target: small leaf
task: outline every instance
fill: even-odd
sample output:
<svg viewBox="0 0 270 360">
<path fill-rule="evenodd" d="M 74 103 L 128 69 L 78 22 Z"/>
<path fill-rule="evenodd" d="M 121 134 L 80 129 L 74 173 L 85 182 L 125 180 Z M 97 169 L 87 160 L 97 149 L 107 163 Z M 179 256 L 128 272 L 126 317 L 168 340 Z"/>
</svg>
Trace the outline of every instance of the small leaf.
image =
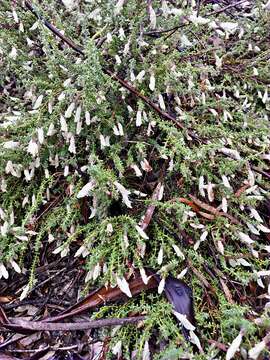
<svg viewBox="0 0 270 360">
<path fill-rule="evenodd" d="M 10 261 L 10 262 L 13 268 L 17 273 L 21 273 L 21 270 L 18 264 L 13 260 Z"/>
<path fill-rule="evenodd" d="M 161 247 L 158 253 L 157 261 L 158 265 L 161 265 L 163 261 L 163 248 Z"/>
<path fill-rule="evenodd" d="M 122 351 L 122 342 L 120 339 L 114 346 L 112 349 L 112 353 L 115 355 L 117 355 L 118 359 L 121 355 Z"/>
<path fill-rule="evenodd" d="M 189 320 L 188 320 L 186 315 L 178 313 L 177 311 L 172 312 L 174 313 L 174 314 L 180 322 L 186 329 L 190 331 L 194 331 L 196 329 L 195 326 L 193 326 Z"/>
<path fill-rule="evenodd" d="M 9 275 L 9 274 L 4 264 L 2 263 L 0 263 L 0 280 L 2 276 L 3 277 L 6 279 L 8 279 Z"/>
<path fill-rule="evenodd" d="M 150 278 L 150 277 L 147 276 L 144 268 L 140 268 L 140 273 L 144 284 L 147 285 Z"/>
<path fill-rule="evenodd" d="M 30 289 L 30 288 L 29 284 L 25 286 L 20 296 L 20 301 L 21 301 L 26 298 L 28 293 Z"/>
<path fill-rule="evenodd" d="M 156 14 L 152 6 L 150 4 L 149 8 L 150 22 L 150 27 L 153 29 L 157 28 L 156 27 Z"/>
<path fill-rule="evenodd" d="M 253 240 L 246 234 L 242 232 L 238 232 L 239 237 L 242 242 L 247 244 L 250 245 L 254 243 L 254 240 Z"/>
<path fill-rule="evenodd" d="M 149 89 L 152 91 L 154 91 L 155 87 L 155 77 L 152 73 L 150 76 Z"/>
<path fill-rule="evenodd" d="M 73 112 L 75 108 L 75 104 L 73 101 L 68 107 L 66 111 L 64 116 L 66 117 L 64 118 L 69 118 L 71 117 Z"/>
</svg>

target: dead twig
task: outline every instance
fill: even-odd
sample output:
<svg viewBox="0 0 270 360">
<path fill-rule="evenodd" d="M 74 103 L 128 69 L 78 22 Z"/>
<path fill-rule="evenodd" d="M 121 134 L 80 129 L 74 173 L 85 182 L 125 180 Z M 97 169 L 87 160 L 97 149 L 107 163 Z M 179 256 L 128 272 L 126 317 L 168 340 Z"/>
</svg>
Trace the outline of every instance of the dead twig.
<svg viewBox="0 0 270 360">
<path fill-rule="evenodd" d="M 4 342 L 0 344 L 0 350 L 2 350 L 8 346 L 17 342 L 18 341 L 19 341 L 27 337 L 27 335 L 23 335 L 19 337 L 14 337 L 16 338 L 12 337 L 11 339 L 7 340 Z"/>
<path fill-rule="evenodd" d="M 220 277 L 219 276 L 219 280 L 222 287 L 224 293 L 227 300 L 230 304 L 234 304 L 235 303 L 233 299 L 232 295 L 229 289 L 224 280 Z"/>
<path fill-rule="evenodd" d="M 29 11 L 30 10 L 39 20 L 41 20 L 44 25 L 58 37 L 62 40 L 74 50 L 82 55 L 84 55 L 84 54 L 83 50 L 70 39 L 63 35 L 55 26 L 50 23 L 40 15 L 31 3 L 31 2 L 26 0 L 25 3 L 25 5 Z"/>
<path fill-rule="evenodd" d="M 35 226 L 41 218 L 47 213 L 57 206 L 58 205 L 60 204 L 63 199 L 63 195 L 62 194 L 58 196 L 51 202 L 50 202 L 43 212 L 35 219 Z"/>
<path fill-rule="evenodd" d="M 223 351 L 223 352 L 227 352 L 227 346 L 224 344 L 214 340 L 210 339 L 209 338 L 208 343 L 212 344 L 217 348 Z"/>
<path fill-rule="evenodd" d="M 160 109 L 158 105 L 157 105 L 149 99 L 149 98 L 142 94 L 134 87 L 130 84 L 124 80 L 118 77 L 118 76 L 108 69 L 103 68 L 103 71 L 113 79 L 115 80 L 130 92 L 142 100 L 147 104 L 154 110 L 162 117 L 167 120 L 174 122 L 177 127 L 183 130 L 185 130 L 185 129 L 184 125 L 180 123 L 177 119 L 168 113 Z M 188 134 L 192 137 L 197 137 L 196 135 L 192 133 L 188 130 Z"/>
<path fill-rule="evenodd" d="M 207 17 L 210 16 L 219 14 L 231 8 L 237 7 L 237 6 L 242 4 L 243 3 L 247 2 L 247 0 L 244 0 L 240 1 L 236 3 L 231 4 L 225 7 L 214 11 L 207 14 L 206 15 Z"/>
<path fill-rule="evenodd" d="M 23 320 L 15 318 L 8 323 L 2 325 L 7 328 L 16 332 L 22 332 L 26 330 L 35 331 L 70 331 L 85 330 L 97 328 L 122 325 L 136 323 L 144 320 L 147 318 L 144 316 L 139 316 L 135 317 L 123 318 L 120 319 L 116 318 L 96 320 L 84 322 L 72 323 L 49 323 L 38 321 L 36 322 Z"/>
<path fill-rule="evenodd" d="M 237 198 L 241 196 L 241 194 L 247 190 L 250 186 L 250 184 L 248 183 L 243 185 L 235 192 L 234 196 L 235 194 L 235 198 L 236 196 Z"/>
<path fill-rule="evenodd" d="M 200 271 L 195 268 L 190 260 L 187 260 L 187 264 L 190 268 L 194 274 L 201 282 L 204 286 L 214 294 L 216 293 L 214 288 L 213 287 L 204 276 Z"/>
<path fill-rule="evenodd" d="M 197 17 L 199 17 L 201 6 L 203 2 L 203 0 L 198 0 L 197 2 L 196 11 Z"/>
<path fill-rule="evenodd" d="M 43 281 L 34 287 L 29 291 L 28 295 L 34 291 L 40 288 L 52 280 L 56 277 L 59 276 L 59 275 L 67 270 L 65 266 L 64 268 L 63 268 L 47 278 Z M 75 263 L 75 262 L 76 261 L 72 262 Z"/>
<path fill-rule="evenodd" d="M 220 216 L 228 218 L 233 224 L 235 224 L 239 225 L 241 223 L 236 218 L 229 214 L 220 211 L 214 207 L 201 201 L 194 196 L 190 194 L 189 193 L 189 197 L 193 200 L 191 201 L 189 200 L 184 198 L 180 198 L 176 199 L 176 200 L 189 206 L 197 213 L 205 218 L 209 220 L 214 220 L 216 216 L 217 217 Z M 205 210 L 209 212 L 207 213 L 205 212 L 200 210 L 200 208 Z M 175 199 L 171 200 L 175 202 Z"/>
<path fill-rule="evenodd" d="M 251 166 L 251 169 L 260 174 L 268 178 L 269 180 L 270 178 L 270 174 L 265 171 L 262 170 L 254 166 Z"/>
<path fill-rule="evenodd" d="M 90 341 L 83 343 L 67 346 L 60 347 L 58 346 L 47 346 L 43 348 L 29 349 L 9 349 L 8 351 L 11 353 L 38 353 L 47 351 L 68 351 L 76 349 L 84 345 L 87 345 L 92 344 L 96 342 L 96 340 L 92 340 L 94 341 Z"/>
<path fill-rule="evenodd" d="M 147 32 L 144 32 L 143 35 L 148 36 L 158 37 L 160 35 L 173 31 L 175 31 L 183 27 L 184 26 L 186 25 L 184 24 L 181 25 L 167 29 L 155 30 Z"/>
</svg>

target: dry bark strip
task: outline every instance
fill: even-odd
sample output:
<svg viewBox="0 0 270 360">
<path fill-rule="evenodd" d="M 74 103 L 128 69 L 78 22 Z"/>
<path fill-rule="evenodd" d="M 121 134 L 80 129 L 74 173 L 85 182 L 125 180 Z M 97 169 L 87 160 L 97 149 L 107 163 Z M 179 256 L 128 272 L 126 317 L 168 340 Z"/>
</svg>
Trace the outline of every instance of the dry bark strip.
<svg viewBox="0 0 270 360">
<path fill-rule="evenodd" d="M 149 225 L 153 216 L 156 206 L 157 205 L 149 205 L 144 216 L 142 220 L 139 224 L 141 227 L 143 231 L 145 231 Z M 159 182 L 154 191 L 151 198 L 153 201 L 157 201 L 159 197 L 162 185 L 162 184 L 163 183 Z"/>
<path fill-rule="evenodd" d="M 187 260 L 187 263 L 190 268 L 194 274 L 201 282 L 205 287 L 206 288 L 214 294 L 216 294 L 216 292 L 214 288 L 208 281 L 205 277 L 197 268 L 193 266 L 192 262 L 189 260 Z"/>
<path fill-rule="evenodd" d="M 226 298 L 229 303 L 231 304 L 235 304 L 234 299 L 233 301 L 233 297 L 231 293 L 231 292 L 225 282 L 220 276 L 219 279 L 219 280 L 223 290 Z"/>
<path fill-rule="evenodd" d="M 108 303 L 117 301 L 126 300 L 127 296 L 117 287 L 111 288 L 113 287 L 102 287 L 92 292 L 82 300 L 73 306 L 72 306 L 57 316 L 46 318 L 41 321 L 48 322 L 56 322 L 63 319 L 69 318 L 82 312 L 99 306 Z M 133 296 L 137 295 L 143 291 L 152 289 L 158 286 L 157 280 L 153 277 L 150 278 L 147 285 L 144 284 L 140 276 L 136 278 L 128 281 L 130 290 Z"/>
<path fill-rule="evenodd" d="M 191 194 L 189 194 L 189 196 L 195 204 L 196 205 L 207 211 L 216 216 L 222 216 L 228 218 L 233 224 L 240 225 L 241 223 L 234 217 L 229 214 L 222 212 L 218 210 L 214 207 L 201 201 Z"/>
</svg>

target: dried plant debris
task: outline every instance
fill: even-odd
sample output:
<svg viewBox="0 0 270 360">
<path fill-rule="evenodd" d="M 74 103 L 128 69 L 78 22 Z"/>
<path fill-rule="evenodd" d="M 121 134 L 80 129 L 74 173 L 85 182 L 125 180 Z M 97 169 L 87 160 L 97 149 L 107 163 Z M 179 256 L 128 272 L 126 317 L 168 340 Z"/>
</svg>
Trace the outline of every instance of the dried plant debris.
<svg viewBox="0 0 270 360">
<path fill-rule="evenodd" d="M 66 354 L 60 353 L 57 354 L 49 358 L 49 360 L 63 360 L 61 359 L 70 360 L 84 360 L 84 358 L 75 353 L 68 353 Z"/>
<path fill-rule="evenodd" d="M 0 281 L 1 326 L 0 344 L 1 358 L 37 359 L 39 355 L 47 359 L 201 359 L 266 359 L 270 357 L 269 336 L 270 171 L 269 112 L 270 108 L 269 45 L 270 3 L 266 0 L 218 1 L 120 0 L 78 1 L 74 0 L 12 1 L 2 0 L 0 12 L 0 59 L 2 70 L 0 76 L 1 111 L 0 118 Z M 121 321 L 105 326 L 110 319 Z M 44 331 L 36 332 L 39 323 Z M 92 327 L 98 320 L 102 326 Z"/>
</svg>

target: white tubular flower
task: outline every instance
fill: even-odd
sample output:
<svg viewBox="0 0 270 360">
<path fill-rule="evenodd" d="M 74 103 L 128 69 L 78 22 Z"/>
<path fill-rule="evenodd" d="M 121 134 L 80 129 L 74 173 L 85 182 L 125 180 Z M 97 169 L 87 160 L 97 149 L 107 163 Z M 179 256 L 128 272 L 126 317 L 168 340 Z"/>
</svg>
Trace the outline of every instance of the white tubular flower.
<svg viewBox="0 0 270 360">
<path fill-rule="evenodd" d="M 227 351 L 226 356 L 226 360 L 230 360 L 234 357 L 235 353 L 239 350 L 242 340 L 243 336 L 243 332 L 241 330 L 237 337 L 233 340 L 230 346 Z"/>
<path fill-rule="evenodd" d="M 123 201 L 128 208 L 132 208 L 131 202 L 128 197 L 131 192 L 124 187 L 124 186 L 119 183 L 120 182 L 115 181 L 114 184 L 118 191 L 121 193 Z"/>
<path fill-rule="evenodd" d="M 32 139 L 31 139 L 28 145 L 27 152 L 31 154 L 33 156 L 31 157 L 36 157 L 38 155 L 39 149 L 38 144 Z"/>
<path fill-rule="evenodd" d="M 132 296 L 129 286 L 128 282 L 127 281 L 124 277 L 122 278 L 121 278 L 117 276 L 116 278 L 117 284 L 121 291 L 127 295 L 127 296 L 131 298 Z"/>
<path fill-rule="evenodd" d="M 33 106 L 33 110 L 34 110 L 38 109 L 41 105 L 43 100 L 43 95 L 40 95 L 36 100 Z"/>
</svg>

